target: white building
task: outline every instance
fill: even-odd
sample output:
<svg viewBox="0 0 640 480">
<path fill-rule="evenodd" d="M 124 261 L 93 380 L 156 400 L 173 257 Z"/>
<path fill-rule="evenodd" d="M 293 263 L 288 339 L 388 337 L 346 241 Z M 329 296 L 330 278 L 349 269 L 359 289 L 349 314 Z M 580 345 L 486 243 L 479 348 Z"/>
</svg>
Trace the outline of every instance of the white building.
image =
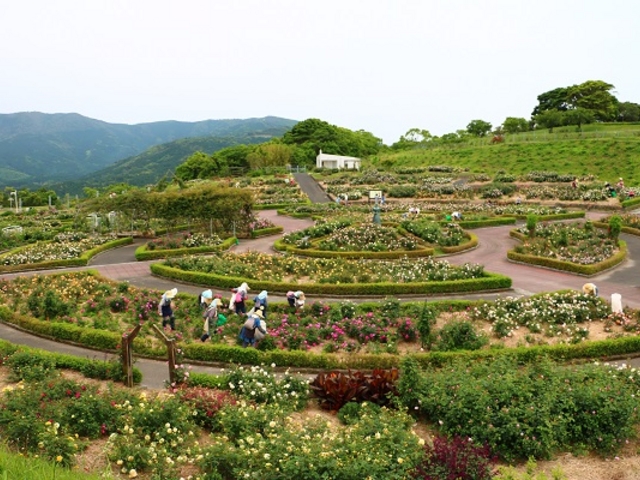
<svg viewBox="0 0 640 480">
<path fill-rule="evenodd" d="M 356 157 L 326 154 L 320 150 L 316 158 L 316 167 L 320 168 L 355 169 L 359 171 L 361 159 Z"/>
</svg>

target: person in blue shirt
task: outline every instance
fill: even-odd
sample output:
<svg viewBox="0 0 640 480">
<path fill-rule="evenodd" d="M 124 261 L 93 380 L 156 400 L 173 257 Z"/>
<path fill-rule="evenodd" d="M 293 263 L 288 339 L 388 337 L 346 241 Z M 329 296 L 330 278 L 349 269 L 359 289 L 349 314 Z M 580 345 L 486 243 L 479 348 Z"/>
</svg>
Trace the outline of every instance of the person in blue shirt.
<svg viewBox="0 0 640 480">
<path fill-rule="evenodd" d="M 266 330 L 262 324 L 262 320 L 264 320 L 264 316 L 261 309 L 257 309 L 249 315 L 240 332 L 239 337 L 241 339 L 243 348 L 250 346 L 254 346 L 256 342 L 256 331 L 259 331 L 262 335 L 266 335 Z"/>
</svg>

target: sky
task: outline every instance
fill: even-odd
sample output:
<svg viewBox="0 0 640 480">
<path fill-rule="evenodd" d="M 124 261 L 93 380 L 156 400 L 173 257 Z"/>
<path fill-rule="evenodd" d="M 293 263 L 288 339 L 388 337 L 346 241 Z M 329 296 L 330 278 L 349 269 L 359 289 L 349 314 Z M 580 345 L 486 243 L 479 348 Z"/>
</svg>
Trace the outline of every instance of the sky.
<svg viewBox="0 0 640 480">
<path fill-rule="evenodd" d="M 618 100 L 640 103 L 640 0 L 631 0 L 293 0 L 0 0 L 0 113 L 35 111 L 50 113 L 77 113 L 106 122 L 132 124 L 168 120 L 191 121 L 276 116 L 297 120 L 316 118 L 354 130 L 367 130 L 390 145 L 411 128 L 425 129 L 435 136 L 465 128 L 471 120 L 481 119 L 498 126 L 509 116 L 529 118 L 540 93 L 590 80 L 603 80 L 614 85 Z"/>
</svg>

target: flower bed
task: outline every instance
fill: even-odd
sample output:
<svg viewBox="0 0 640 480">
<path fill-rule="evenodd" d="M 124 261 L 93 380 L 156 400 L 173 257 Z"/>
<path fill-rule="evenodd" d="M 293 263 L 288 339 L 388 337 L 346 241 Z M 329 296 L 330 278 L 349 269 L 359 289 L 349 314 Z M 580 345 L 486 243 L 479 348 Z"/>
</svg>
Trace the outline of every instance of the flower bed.
<svg viewBox="0 0 640 480">
<path fill-rule="evenodd" d="M 162 242 L 163 248 L 157 248 L 158 239 L 141 246 L 136 249 L 135 254 L 136 260 L 141 261 L 204 253 L 210 253 L 229 249 L 237 241 L 236 237 L 231 237 L 223 240 L 216 235 L 208 241 L 198 242 L 174 242 L 166 240 Z M 150 243 L 155 246 L 150 251 L 149 247 Z M 197 243 L 197 246 L 185 246 L 193 243 Z"/>
<path fill-rule="evenodd" d="M 191 257 L 167 260 L 164 264 L 152 264 L 152 272 L 159 275 L 205 285 L 213 285 L 224 288 L 237 286 L 237 280 L 250 282 L 252 288 L 284 293 L 292 289 L 301 289 L 307 293 L 347 295 L 374 295 L 453 292 L 508 288 L 511 282 L 506 276 L 485 273 L 481 265 L 466 264 L 461 267 L 453 267 L 448 262 L 429 259 L 404 259 L 396 261 L 381 261 L 297 258 L 289 255 L 275 256 L 256 253 L 247 253 L 239 255 L 222 254 L 205 258 Z M 266 271 L 270 272 L 270 279 L 266 281 L 262 275 Z"/>
<path fill-rule="evenodd" d="M 528 230 L 524 227 L 512 231 L 511 235 L 523 241 L 523 245 L 509 251 L 507 256 L 511 260 L 538 265 L 587 275 L 591 275 L 619 264 L 626 256 L 626 244 L 622 242 L 617 242 L 601 229 L 593 228 L 591 221 L 584 224 L 562 224 L 540 225 L 535 228 L 535 237 L 527 236 Z"/>
<path fill-rule="evenodd" d="M 94 256 L 103 251 L 132 243 L 133 239 L 129 237 L 117 239 L 114 235 L 91 237 L 86 237 L 82 234 L 58 234 L 56 241 L 49 243 L 39 243 L 18 248 L 0 256 L 0 272 L 8 272 L 26 270 L 44 269 L 71 266 L 84 266 Z"/>
</svg>

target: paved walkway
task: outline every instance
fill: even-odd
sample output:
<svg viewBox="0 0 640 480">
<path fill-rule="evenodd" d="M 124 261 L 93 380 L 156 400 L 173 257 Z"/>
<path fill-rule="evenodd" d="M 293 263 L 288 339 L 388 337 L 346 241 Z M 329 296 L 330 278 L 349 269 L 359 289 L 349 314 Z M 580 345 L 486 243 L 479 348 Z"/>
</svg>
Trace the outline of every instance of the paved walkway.
<svg viewBox="0 0 640 480">
<path fill-rule="evenodd" d="M 501 296 L 514 295 L 519 296 L 564 289 L 579 289 L 587 281 L 585 277 L 508 262 L 505 252 L 517 243 L 509 237 L 509 226 L 473 230 L 479 239 L 479 247 L 469 252 L 449 257 L 452 264 L 482 263 L 488 271 L 505 274 L 513 279 L 513 291 L 499 294 L 468 294 L 449 296 L 445 298 L 483 298 L 488 300 Z M 152 276 L 148 267 L 153 261 L 137 262 L 134 256 L 135 249 L 143 242 L 137 240 L 134 244 L 102 253 L 93 258 L 89 266 L 97 270 L 103 275 L 117 281 L 126 281 L 137 287 L 165 290 L 175 286 L 176 282 Z M 610 271 L 588 279 L 597 284 L 603 297 L 609 298 L 612 293 L 622 294 L 623 305 L 640 309 L 639 278 L 636 263 L 640 258 L 640 238 L 629 235 L 621 235 L 629 247 L 629 258 L 621 265 Z M 0 324 L 0 337 L 14 343 L 96 359 L 104 359 L 106 354 L 42 339 Z M 143 372 L 143 386 L 150 388 L 162 388 L 168 375 L 167 362 L 139 359 L 136 364 Z M 296 219 L 285 216 L 278 216 L 275 210 L 260 211 L 260 216 L 284 227 L 285 233 L 302 229 L 313 225 L 313 221 L 306 219 Z M 232 250 L 238 252 L 255 251 L 273 253 L 272 245 L 276 238 L 272 236 L 253 240 L 242 240 Z M 203 287 L 183 284 L 178 287 L 180 291 L 196 295 L 202 291 Z M 51 273 L 48 271 L 1 275 L 0 280 L 20 276 Z M 197 366 L 194 371 L 217 373 L 219 368 Z M 431 300 L 443 297 L 411 296 L 404 299 L 421 300 Z M 283 296 L 269 295 L 273 301 L 285 301 Z M 589 218 L 596 218 L 603 214 L 589 213 Z M 85 267 L 64 270 L 81 270 Z M 226 295 L 227 290 L 219 291 Z"/>
</svg>

